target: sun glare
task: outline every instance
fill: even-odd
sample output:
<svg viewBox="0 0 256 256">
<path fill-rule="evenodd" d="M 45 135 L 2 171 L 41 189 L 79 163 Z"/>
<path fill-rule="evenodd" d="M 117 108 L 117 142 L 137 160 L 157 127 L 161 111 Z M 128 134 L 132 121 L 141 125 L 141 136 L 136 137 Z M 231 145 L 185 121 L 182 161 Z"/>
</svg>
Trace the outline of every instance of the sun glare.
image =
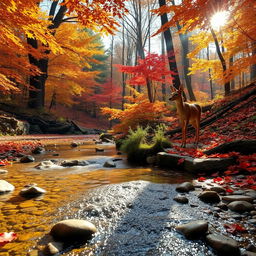
<svg viewBox="0 0 256 256">
<path fill-rule="evenodd" d="M 227 23 L 228 16 L 228 12 L 226 11 L 221 11 L 216 13 L 211 17 L 211 18 L 210 22 L 213 29 L 217 29 L 216 30 L 220 29 L 221 26 L 225 25 L 226 21 Z"/>
</svg>

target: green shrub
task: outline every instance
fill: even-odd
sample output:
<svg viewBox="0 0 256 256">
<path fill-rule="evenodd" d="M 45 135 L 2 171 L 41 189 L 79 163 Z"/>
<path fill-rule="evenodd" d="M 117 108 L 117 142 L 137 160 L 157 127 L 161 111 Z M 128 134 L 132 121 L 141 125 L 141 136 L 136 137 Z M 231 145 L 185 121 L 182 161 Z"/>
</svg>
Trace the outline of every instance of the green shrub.
<svg viewBox="0 0 256 256">
<path fill-rule="evenodd" d="M 148 136 L 149 127 L 144 128 L 140 127 L 139 127 L 134 131 L 130 129 L 127 138 L 123 140 L 123 142 L 120 149 L 127 154 L 128 161 L 133 162 L 141 163 L 145 163 L 148 156 L 153 156 L 157 154 L 159 152 L 164 151 L 164 148 L 171 147 L 171 143 L 164 137 L 165 127 L 164 125 L 159 125 L 156 129 L 154 134 L 152 138 L 149 139 L 151 140 L 149 143 L 148 138 L 151 136 Z"/>
</svg>

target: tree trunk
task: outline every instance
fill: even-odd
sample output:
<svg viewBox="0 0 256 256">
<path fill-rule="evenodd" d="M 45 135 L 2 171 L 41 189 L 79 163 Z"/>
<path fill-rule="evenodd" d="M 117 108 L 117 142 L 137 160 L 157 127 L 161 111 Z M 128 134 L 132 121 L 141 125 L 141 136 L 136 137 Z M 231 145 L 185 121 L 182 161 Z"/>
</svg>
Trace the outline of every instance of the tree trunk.
<svg viewBox="0 0 256 256">
<path fill-rule="evenodd" d="M 124 21 L 123 19 L 122 36 L 122 65 L 125 65 L 125 56 L 124 58 L 125 52 L 125 40 L 124 25 Z M 124 101 L 125 93 L 125 86 L 126 88 L 125 79 L 125 75 L 123 71 L 122 73 L 122 110 L 124 110 L 124 106 L 125 100 Z"/>
<path fill-rule="evenodd" d="M 213 90 L 213 84 L 212 79 L 211 70 L 209 67 L 208 72 L 209 79 L 210 85 L 211 99 L 212 101 L 214 97 Z M 210 60 L 209 45 L 207 48 L 207 60 Z"/>
<path fill-rule="evenodd" d="M 252 64 L 254 65 L 251 65 L 250 74 L 250 78 L 251 82 L 255 82 L 256 80 L 256 64 Z M 252 43 L 252 56 L 255 56 L 256 54 L 256 41 Z"/>
<path fill-rule="evenodd" d="M 174 72 L 175 73 L 171 76 L 174 78 L 173 81 L 173 85 L 177 90 L 180 86 L 180 79 L 177 66 L 176 60 L 173 43 L 172 36 L 169 28 L 164 31 L 164 36 L 166 45 L 167 55 L 168 57 L 170 70 Z M 162 26 L 166 24 L 168 22 L 168 18 L 166 13 L 165 13 L 161 15 L 161 24 Z M 166 1 L 164 0 L 159 0 L 159 7 L 165 6 L 166 5 Z"/>
<path fill-rule="evenodd" d="M 220 49 L 220 46 L 216 35 L 213 29 L 211 27 L 211 33 L 213 37 L 216 48 L 216 51 L 221 62 L 222 67 L 223 71 L 223 77 L 224 75 L 224 74 L 227 69 L 227 67 L 226 62 Z M 225 82 L 224 86 L 225 90 L 225 96 L 228 96 L 230 93 L 230 82 Z"/>
<path fill-rule="evenodd" d="M 49 59 L 50 58 L 46 57 L 42 59 L 36 60 L 33 56 L 29 55 L 29 63 L 35 66 L 41 71 L 40 75 L 33 76 L 33 75 L 29 78 L 31 88 L 29 94 L 28 107 L 31 108 L 36 109 L 40 109 L 44 108 L 45 102 L 45 84 L 48 77 L 48 69 Z M 54 1 L 51 6 L 49 14 L 51 16 L 50 20 L 52 21 L 52 25 L 49 25 L 48 29 L 52 31 L 52 35 L 54 35 L 56 31 L 55 29 L 57 29 L 60 25 L 65 14 L 67 10 L 67 6 L 61 6 L 58 11 L 55 17 L 54 16 L 56 9 L 58 1 Z M 38 41 L 35 39 L 27 38 L 27 43 L 32 47 L 36 49 L 38 48 Z M 50 54 L 50 50 L 46 50 L 44 54 L 48 55 Z"/>
<path fill-rule="evenodd" d="M 161 53 L 164 59 L 165 48 L 164 45 L 164 36 L 162 32 L 161 34 Z M 163 101 L 166 101 L 166 86 L 165 82 L 163 82 L 162 83 L 162 97 Z M 162 76 L 162 79 L 165 81 L 165 76 Z"/>
</svg>

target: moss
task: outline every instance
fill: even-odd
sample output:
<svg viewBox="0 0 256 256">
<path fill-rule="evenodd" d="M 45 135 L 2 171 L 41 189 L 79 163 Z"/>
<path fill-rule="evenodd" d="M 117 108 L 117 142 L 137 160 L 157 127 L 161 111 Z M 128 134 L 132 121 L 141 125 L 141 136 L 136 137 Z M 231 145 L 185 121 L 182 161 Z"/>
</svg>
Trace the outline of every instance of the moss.
<svg viewBox="0 0 256 256">
<path fill-rule="evenodd" d="M 149 142 L 148 143 L 147 139 L 149 128 L 145 128 L 139 127 L 134 131 L 130 130 L 128 135 L 126 139 L 123 140 L 122 144 L 120 149 L 127 154 L 128 161 L 132 162 L 141 163 L 145 163 L 148 156 L 153 156 L 157 154 L 159 152 L 164 151 L 164 148 L 171 147 L 171 143 L 164 137 L 165 126 L 161 125 L 159 125 L 156 129 L 154 134 L 153 137 L 151 135 L 151 141 Z"/>
</svg>

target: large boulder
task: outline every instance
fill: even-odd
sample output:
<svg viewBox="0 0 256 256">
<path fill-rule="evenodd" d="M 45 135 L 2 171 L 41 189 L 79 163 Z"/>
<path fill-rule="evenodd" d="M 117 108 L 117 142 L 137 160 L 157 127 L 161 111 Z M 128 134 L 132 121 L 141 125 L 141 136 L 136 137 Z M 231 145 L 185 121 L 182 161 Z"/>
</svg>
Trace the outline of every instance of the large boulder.
<svg viewBox="0 0 256 256">
<path fill-rule="evenodd" d="M 95 226 L 90 222 L 85 220 L 77 219 L 67 219 L 69 220 L 64 220 L 57 223 L 53 226 L 50 232 L 50 233 L 53 237 L 55 239 L 59 241 L 67 242 L 78 241 L 85 242 L 90 239 L 91 239 L 92 235 L 97 232 L 97 230 Z"/>
<path fill-rule="evenodd" d="M 180 233 L 181 233 L 188 239 L 197 239 L 204 236 L 208 230 L 208 222 L 207 222 L 203 220 L 196 220 L 198 221 L 193 221 L 182 225 L 176 226 L 176 230 Z"/>
<path fill-rule="evenodd" d="M 13 185 L 8 182 L 4 180 L 0 180 L 0 194 L 1 194 L 13 191 L 15 188 Z"/>
<path fill-rule="evenodd" d="M 183 171 L 192 172 L 202 172 L 209 173 L 218 171 L 222 171 L 226 170 L 229 166 L 234 164 L 236 159 L 232 158 L 195 158 L 184 156 L 183 156 L 176 154 L 171 154 L 164 152 L 159 152 L 157 155 L 157 159 L 158 165 L 163 167 L 178 168 L 185 170 Z M 180 159 L 184 159 L 183 163 L 180 164 Z"/>
<path fill-rule="evenodd" d="M 218 255 L 225 256 L 229 255 L 236 256 L 240 256 L 240 251 L 238 245 L 238 243 L 233 239 L 222 235 L 216 234 L 210 234 L 206 236 L 206 240 L 207 244 L 217 251 Z"/>
<path fill-rule="evenodd" d="M 4 116 L 0 116 L 0 130 L 1 134 L 8 135 L 19 135 L 28 134 L 29 130 L 29 124 L 25 121 L 20 121 L 13 117 Z"/>
</svg>

